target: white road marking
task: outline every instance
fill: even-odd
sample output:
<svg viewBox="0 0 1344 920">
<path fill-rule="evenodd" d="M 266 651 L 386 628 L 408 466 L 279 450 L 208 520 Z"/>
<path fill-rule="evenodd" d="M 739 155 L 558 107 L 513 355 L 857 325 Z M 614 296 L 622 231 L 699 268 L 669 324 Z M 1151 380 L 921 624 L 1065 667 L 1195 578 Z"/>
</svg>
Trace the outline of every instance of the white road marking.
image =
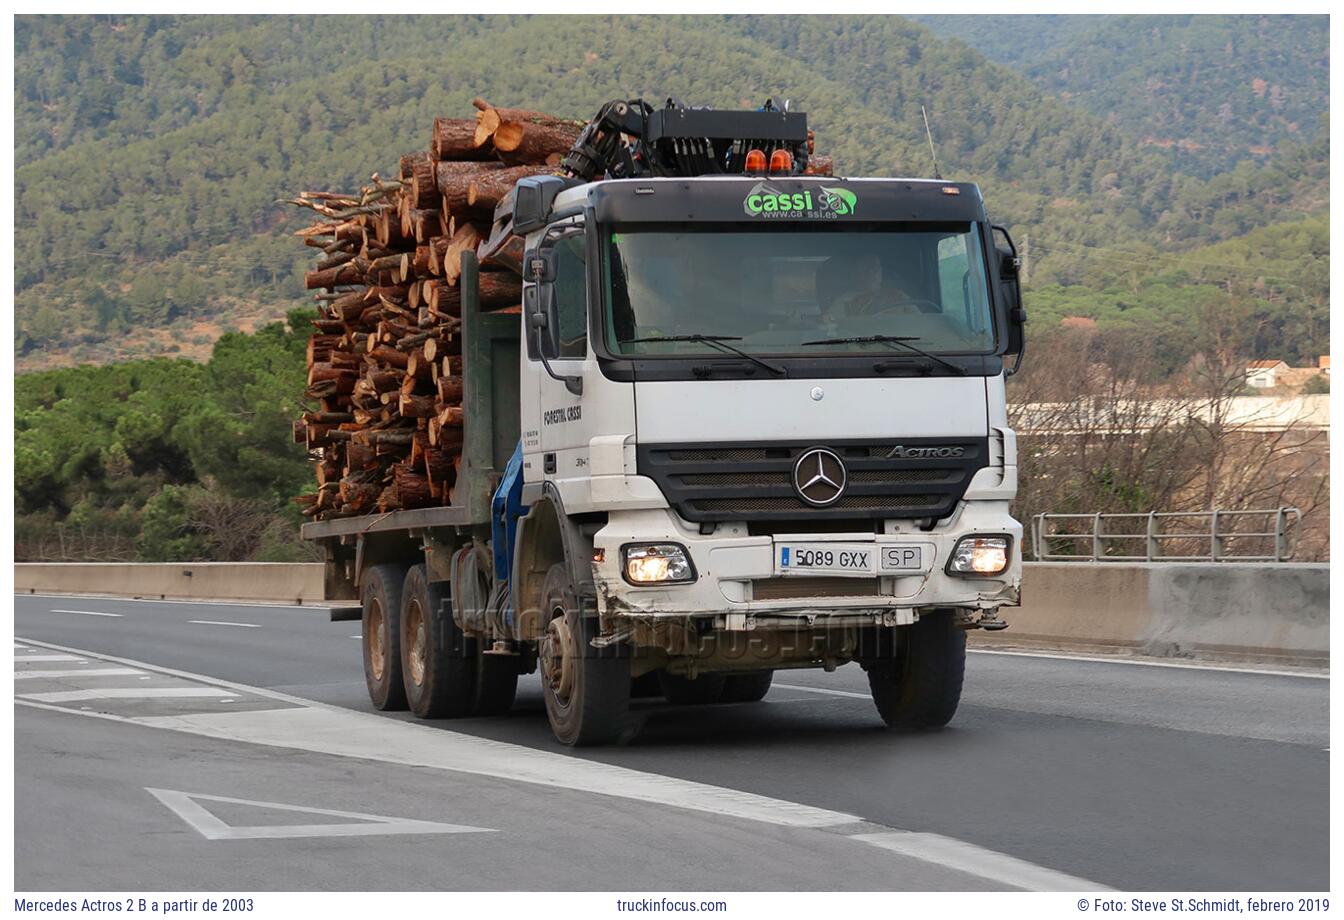
<svg viewBox="0 0 1344 920">
<path fill-rule="evenodd" d="M 1152 659 L 1096 656 L 1053 652 L 1023 651 L 974 648 L 968 650 L 968 654 L 1052 659 L 1064 661 L 1101 663 L 1108 664 L 1209 671 L 1318 679 L 1330 679 L 1328 670 L 1291 670 L 1225 665 L 1217 662 L 1172 661 Z"/>
<path fill-rule="evenodd" d="M 834 689 L 796 685 L 779 684 L 775 683 L 772 688 L 800 691 L 825 695 L 830 695 L 871 701 L 871 695 L 867 693 Z"/>
<path fill-rule="evenodd" d="M 356 639 L 361 639 L 364 637 L 361 635 L 354 635 L 349 638 Z"/>
<path fill-rule="evenodd" d="M 15 663 L 64 661 L 69 662 L 81 662 L 86 660 L 78 656 L 65 654 L 59 654 L 39 655 L 18 655 L 14 656 Z"/>
<path fill-rule="evenodd" d="M 55 670 L 39 670 L 15 671 L 14 679 L 59 679 L 73 677 L 99 677 L 137 675 L 145 673 L 138 669 L 123 667 L 114 668 L 98 668 Z"/>
<path fill-rule="evenodd" d="M 853 835 L 849 838 L 907 856 L 978 876 L 1028 891 L 1105 891 L 1112 890 L 1094 882 L 1049 869 L 1030 862 L 953 838 L 935 834 L 898 831 Z"/>
<path fill-rule="evenodd" d="M 437 834 L 494 832 L 494 829 L 299 806 L 268 802 L 151 788 L 146 787 L 147 791 L 208 840 L 264 839 L 318 837 L 342 837 L 399 834 Z M 272 810 L 350 819 L 366 823 L 335 823 L 300 825 L 280 825 L 230 826 L 199 804 L 198 800 L 257 807 Z"/>
<path fill-rule="evenodd" d="M 673 778 L 528 747 L 390 719 L 192 673 L 45 643 L 33 644 L 234 690 L 217 692 L 224 696 L 244 693 L 291 703 L 297 708 L 159 717 L 130 717 L 109 713 L 83 712 L 16 698 L 17 703 L 25 706 L 248 743 L 445 770 L 621 798 L 782 826 L 837 829 L 864 821 L 858 816 L 697 782 Z M 930 834 L 915 834 L 894 830 L 883 833 L 851 836 L 854 840 L 904 854 L 907 846 L 919 842 L 911 856 L 943 863 L 945 851 L 948 866 L 981 877 L 1020 887 L 1054 888 L 1069 880 L 1069 890 L 1103 890 L 1102 886 L 957 840 Z M 1002 877 L 1011 868 L 1011 881 Z"/>
<path fill-rule="evenodd" d="M 49 612 L 56 613 L 86 615 L 103 617 L 120 618 L 124 616 L 123 614 L 115 613 L 81 610 L 60 609 L 53 609 Z"/>
<path fill-rule="evenodd" d="M 231 627 L 257 628 L 261 628 L 261 624 L 244 623 L 224 621 L 190 620 L 187 623 L 202 625 L 226 626 Z"/>
<path fill-rule="evenodd" d="M 72 702 L 86 700 L 113 699 L 184 698 L 212 698 L 237 695 L 230 691 L 214 687 L 162 687 L 156 688 L 137 687 L 133 688 L 113 688 L 36 693 L 15 694 L 16 699 L 50 703 Z"/>
<path fill-rule="evenodd" d="M 170 604 L 257 608 L 291 611 L 327 611 L 333 607 L 342 607 L 351 606 L 351 601 L 341 602 L 304 604 L 277 602 L 212 600 L 208 599 L 173 599 L 142 597 L 135 597 L 120 595 L 28 593 L 15 591 L 15 598 L 82 599 L 103 599 L 141 604 Z"/>
</svg>

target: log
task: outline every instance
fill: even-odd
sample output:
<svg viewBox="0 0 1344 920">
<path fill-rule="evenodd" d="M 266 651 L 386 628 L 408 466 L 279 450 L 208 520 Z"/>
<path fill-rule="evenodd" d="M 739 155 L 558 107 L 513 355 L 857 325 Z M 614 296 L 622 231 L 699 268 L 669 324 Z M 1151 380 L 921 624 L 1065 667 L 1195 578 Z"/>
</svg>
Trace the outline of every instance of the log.
<svg viewBox="0 0 1344 920">
<path fill-rule="evenodd" d="M 436 416 L 435 397 L 400 393 L 399 398 L 399 411 L 403 418 L 430 418 Z"/>
<path fill-rule="evenodd" d="M 464 391 L 463 377 L 459 376 L 444 376 L 440 375 L 437 382 L 437 395 L 439 402 L 445 405 L 459 405 L 463 399 Z"/>
<path fill-rule="evenodd" d="M 488 310 L 514 305 L 521 301 L 522 289 L 521 277 L 510 272 L 491 271 L 478 274 L 480 305 L 481 309 Z"/>
<path fill-rule="evenodd" d="M 578 139 L 582 129 L 571 124 L 543 124 L 518 121 L 505 121 L 498 126 L 493 135 L 493 143 L 501 160 L 509 165 L 532 164 L 546 165 L 549 156 L 567 154 Z"/>
<path fill-rule="evenodd" d="M 411 209 L 437 209 L 439 202 L 440 194 L 436 186 L 436 171 L 434 163 L 425 155 L 422 159 L 418 158 L 412 162 L 412 173 L 410 180 L 408 192 L 403 196 Z"/>
<path fill-rule="evenodd" d="M 468 208 L 478 213 L 492 214 L 497 204 L 508 194 L 519 179 L 535 175 L 555 174 L 555 169 L 544 166 L 516 166 L 475 176 L 472 180 L 468 189 L 467 202 Z"/>
<path fill-rule="evenodd" d="M 478 144 L 474 142 L 477 124 L 475 119 L 459 119 L 438 117 L 434 120 L 431 147 L 432 157 L 437 160 L 477 160 L 488 159 L 494 154 L 488 143 Z"/>
<path fill-rule="evenodd" d="M 399 465 L 394 468 L 394 484 L 397 501 L 402 508 L 410 508 L 423 507 L 431 503 L 432 497 L 428 479 L 406 466 Z"/>
</svg>

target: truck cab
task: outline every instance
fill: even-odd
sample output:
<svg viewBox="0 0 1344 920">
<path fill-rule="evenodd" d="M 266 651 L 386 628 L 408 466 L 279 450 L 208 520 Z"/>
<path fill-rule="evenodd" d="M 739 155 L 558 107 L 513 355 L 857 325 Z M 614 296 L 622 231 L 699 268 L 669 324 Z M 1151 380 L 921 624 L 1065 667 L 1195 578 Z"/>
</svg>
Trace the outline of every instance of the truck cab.
<svg viewBox="0 0 1344 920">
<path fill-rule="evenodd" d="M 517 636 L 535 638 L 551 724 L 563 741 L 611 738 L 625 702 L 595 703 L 621 681 L 684 703 L 763 697 L 773 670 L 859 663 L 867 672 L 878 709 L 889 725 L 934 728 L 951 719 L 959 698 L 967 628 L 1001 628 L 1000 608 L 1019 601 L 1022 529 L 1008 509 L 1016 490 L 1016 440 L 1007 422 L 1004 387 L 1010 357 L 1021 358 L 1023 320 L 1011 239 L 989 223 L 976 185 L 938 180 L 746 175 L 624 179 L 585 183 L 549 178 L 520 183 L 512 219 L 526 234 L 519 384 L 519 526 L 509 570 Z"/>
</svg>

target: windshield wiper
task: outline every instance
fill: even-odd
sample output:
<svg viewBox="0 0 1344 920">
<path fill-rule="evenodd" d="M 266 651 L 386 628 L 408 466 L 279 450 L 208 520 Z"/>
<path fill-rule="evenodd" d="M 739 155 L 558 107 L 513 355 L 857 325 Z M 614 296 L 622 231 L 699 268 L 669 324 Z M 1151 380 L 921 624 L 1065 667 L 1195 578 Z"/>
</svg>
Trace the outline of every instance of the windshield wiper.
<svg viewBox="0 0 1344 920">
<path fill-rule="evenodd" d="M 621 344 L 656 342 L 697 342 L 720 348 L 728 353 L 732 353 L 747 359 L 767 370 L 778 375 L 785 375 L 787 372 L 785 368 L 768 362 L 728 344 L 727 341 L 740 341 L 742 336 L 727 336 L 696 334 L 686 334 L 682 335 L 638 337 L 626 340 Z"/>
<path fill-rule="evenodd" d="M 824 345 L 878 343 L 903 347 L 916 354 L 938 363 L 961 375 L 966 375 L 966 369 L 910 343 L 921 339 L 917 336 L 892 336 L 879 334 L 875 335 L 834 338 L 806 341 L 801 345 Z"/>
</svg>

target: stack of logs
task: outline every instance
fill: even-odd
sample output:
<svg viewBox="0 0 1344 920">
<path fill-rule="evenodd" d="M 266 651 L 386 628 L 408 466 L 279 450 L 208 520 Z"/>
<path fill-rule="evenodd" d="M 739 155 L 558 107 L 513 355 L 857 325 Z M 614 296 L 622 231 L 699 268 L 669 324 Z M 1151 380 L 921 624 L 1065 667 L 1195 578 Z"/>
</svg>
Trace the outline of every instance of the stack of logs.
<svg viewBox="0 0 1344 920">
<path fill-rule="evenodd" d="M 295 498 L 307 518 L 324 519 L 452 503 L 464 440 L 460 259 L 465 251 L 480 251 L 489 235 L 495 207 L 521 177 L 556 172 L 585 123 L 525 110 L 497 108 L 477 98 L 475 118 L 435 118 L 430 150 L 401 157 L 398 179 L 373 178 L 357 195 L 306 191 L 290 202 L 317 212 L 323 219 L 297 232 L 307 245 L 322 250 L 321 262 L 304 276 L 306 288 L 318 291 L 319 314 L 307 350 L 307 396 L 315 406 L 294 423 L 295 441 L 305 444 L 315 462 L 318 492 Z M 482 256 L 479 291 L 481 310 L 519 311 L 521 242 L 515 239 Z"/>
</svg>

